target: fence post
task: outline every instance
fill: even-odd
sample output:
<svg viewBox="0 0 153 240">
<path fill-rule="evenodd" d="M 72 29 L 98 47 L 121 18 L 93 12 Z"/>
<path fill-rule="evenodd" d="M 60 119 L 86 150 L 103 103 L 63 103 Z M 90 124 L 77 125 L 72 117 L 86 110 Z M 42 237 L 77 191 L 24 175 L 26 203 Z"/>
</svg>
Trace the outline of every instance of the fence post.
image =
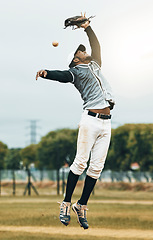
<svg viewBox="0 0 153 240">
<path fill-rule="evenodd" d="M 57 195 L 61 194 L 60 193 L 60 182 L 59 169 L 57 169 Z"/>
<path fill-rule="evenodd" d="M 1 195 L 1 168 L 0 170 L 0 197 Z"/>
<path fill-rule="evenodd" d="M 65 181 L 65 168 L 63 166 L 62 171 L 62 193 L 64 196 L 65 188 L 65 184 L 66 186 Z"/>
<path fill-rule="evenodd" d="M 14 190 L 16 190 L 15 177 L 15 170 L 13 168 L 12 172 L 13 186 L 13 196 L 14 196 L 16 191 Z"/>
</svg>

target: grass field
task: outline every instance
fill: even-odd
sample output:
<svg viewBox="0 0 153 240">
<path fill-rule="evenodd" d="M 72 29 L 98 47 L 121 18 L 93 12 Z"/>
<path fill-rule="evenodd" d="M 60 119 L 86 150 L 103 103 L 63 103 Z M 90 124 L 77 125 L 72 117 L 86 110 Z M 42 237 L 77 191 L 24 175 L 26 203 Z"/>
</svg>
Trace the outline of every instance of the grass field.
<svg viewBox="0 0 153 240">
<path fill-rule="evenodd" d="M 105 190 L 97 189 L 96 194 L 91 196 L 88 206 L 89 209 L 88 214 L 88 220 L 90 227 L 88 230 L 84 230 L 78 226 L 75 214 L 72 211 L 70 225 L 67 227 L 61 224 L 58 217 L 59 213 L 59 206 L 56 201 L 62 201 L 62 198 L 55 195 L 47 196 L 48 195 L 25 197 L 21 196 L 17 197 L 1 196 L 0 199 L 0 240 L 44 240 L 51 239 L 76 240 L 85 240 L 89 239 L 104 240 L 117 240 L 115 239 L 124 240 L 153 239 L 153 192 L 147 192 L 141 191 L 137 192 L 131 191 L 127 191 Z M 79 186 L 74 193 L 73 202 L 75 202 L 78 198 L 81 189 Z"/>
</svg>

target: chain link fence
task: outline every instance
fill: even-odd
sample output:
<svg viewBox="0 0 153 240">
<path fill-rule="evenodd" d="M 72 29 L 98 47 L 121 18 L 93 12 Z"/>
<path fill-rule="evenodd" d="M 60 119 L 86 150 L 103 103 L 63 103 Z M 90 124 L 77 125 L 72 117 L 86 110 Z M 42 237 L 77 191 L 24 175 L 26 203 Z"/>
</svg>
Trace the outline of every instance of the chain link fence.
<svg viewBox="0 0 153 240">
<path fill-rule="evenodd" d="M 120 172 L 108 170 L 104 170 L 101 175 L 98 181 L 107 182 L 153 182 L 153 173 L 149 172 L 135 171 L 118 171 Z M 47 181 L 57 181 L 57 170 L 36 170 L 32 169 L 31 172 L 31 176 L 34 182 Z M 27 172 L 26 170 L 17 170 L 14 172 L 16 181 L 19 181 L 26 182 L 28 177 Z M 1 170 L 1 181 L 11 181 L 13 176 L 13 171 L 11 170 Z M 69 168 L 61 168 L 60 171 L 60 180 L 66 180 L 69 172 Z M 84 180 L 85 176 L 86 176 L 85 171 L 79 178 L 80 180 Z"/>
</svg>

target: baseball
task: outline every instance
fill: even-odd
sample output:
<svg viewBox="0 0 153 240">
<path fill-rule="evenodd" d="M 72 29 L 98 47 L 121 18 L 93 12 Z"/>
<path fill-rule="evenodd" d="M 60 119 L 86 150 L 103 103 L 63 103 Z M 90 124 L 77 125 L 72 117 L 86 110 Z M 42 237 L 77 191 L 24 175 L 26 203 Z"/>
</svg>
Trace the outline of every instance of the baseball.
<svg viewBox="0 0 153 240">
<path fill-rule="evenodd" d="M 56 47 L 60 44 L 56 41 L 53 41 L 52 44 L 55 48 Z"/>
</svg>

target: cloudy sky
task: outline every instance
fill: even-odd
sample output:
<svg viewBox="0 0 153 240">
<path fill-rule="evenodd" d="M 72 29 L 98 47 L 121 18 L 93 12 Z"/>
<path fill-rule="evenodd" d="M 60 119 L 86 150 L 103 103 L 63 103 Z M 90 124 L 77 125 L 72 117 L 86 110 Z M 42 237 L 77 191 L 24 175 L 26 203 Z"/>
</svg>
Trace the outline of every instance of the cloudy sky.
<svg viewBox="0 0 153 240">
<path fill-rule="evenodd" d="M 90 49 L 87 37 L 82 28 L 74 31 L 70 28 L 63 30 L 65 19 L 74 15 L 79 15 L 81 11 L 86 12 L 86 16 L 97 15 L 92 20 L 91 25 L 95 32 L 99 40 L 101 45 L 103 65 L 102 70 L 104 75 L 109 81 L 114 91 L 116 98 L 116 106 L 112 113 L 113 117 L 112 122 L 114 127 L 127 123 L 153 123 L 153 29 L 152 25 L 153 21 L 153 0 L 77 0 L 77 2 L 66 0 L 62 1 L 48 0 L 1 0 L 0 15 L 1 30 L 0 35 L 0 73 L 0 139 L 10 147 L 24 147 L 30 143 L 30 120 L 37 120 L 37 141 L 51 130 L 68 127 L 69 128 L 77 128 L 82 110 L 82 101 L 79 94 L 72 84 L 63 84 L 56 82 L 40 79 L 36 83 L 35 78 L 36 72 L 41 69 L 56 69 L 63 70 L 68 69 L 67 57 L 81 43 L 85 44 L 90 54 Z M 56 49 L 51 45 L 54 40 L 59 41 L 59 45 Z"/>
</svg>

